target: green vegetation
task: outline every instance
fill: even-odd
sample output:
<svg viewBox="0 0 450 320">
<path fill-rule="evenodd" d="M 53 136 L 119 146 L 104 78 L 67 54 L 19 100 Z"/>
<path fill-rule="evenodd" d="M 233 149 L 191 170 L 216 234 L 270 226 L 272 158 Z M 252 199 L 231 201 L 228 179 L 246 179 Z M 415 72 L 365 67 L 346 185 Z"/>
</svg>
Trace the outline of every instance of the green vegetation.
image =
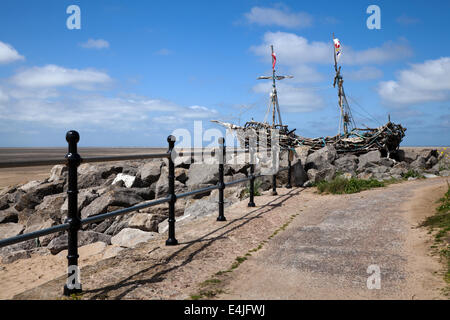
<svg viewBox="0 0 450 320">
<path fill-rule="evenodd" d="M 403 174 L 402 173 L 402 178 L 404 179 L 413 178 L 417 178 L 422 179 L 425 177 L 422 174 L 412 169 L 410 169 L 407 173 Z"/>
<path fill-rule="evenodd" d="M 435 232 L 435 244 L 431 247 L 440 253 L 442 258 L 446 261 L 447 269 L 444 278 L 448 285 L 444 293 L 449 296 L 450 292 L 450 186 L 447 181 L 448 188 L 444 196 L 439 201 L 439 206 L 437 207 L 435 215 L 428 217 L 422 224 L 422 226 L 430 227 L 430 232 Z"/>
<path fill-rule="evenodd" d="M 259 180 L 255 180 L 254 185 L 254 196 L 261 196 L 261 190 L 260 192 L 261 183 Z M 249 197 L 250 193 L 250 182 L 249 185 L 242 191 L 241 196 L 241 200 Z"/>
<path fill-rule="evenodd" d="M 383 187 L 387 184 L 395 181 L 385 182 L 381 182 L 375 179 L 366 180 L 354 178 L 347 179 L 339 175 L 330 181 L 321 181 L 316 184 L 319 193 L 346 194 L 356 193 L 361 191 L 379 187 Z"/>
</svg>

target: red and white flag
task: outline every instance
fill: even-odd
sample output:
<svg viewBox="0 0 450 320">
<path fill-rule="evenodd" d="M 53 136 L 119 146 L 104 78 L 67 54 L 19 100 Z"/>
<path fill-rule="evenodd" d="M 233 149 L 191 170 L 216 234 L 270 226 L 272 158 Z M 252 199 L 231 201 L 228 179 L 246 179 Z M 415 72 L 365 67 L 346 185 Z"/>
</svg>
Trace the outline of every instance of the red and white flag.
<svg viewBox="0 0 450 320">
<path fill-rule="evenodd" d="M 274 52 L 272 52 L 272 56 L 273 70 L 275 68 L 276 60 L 276 56 Z"/>
</svg>

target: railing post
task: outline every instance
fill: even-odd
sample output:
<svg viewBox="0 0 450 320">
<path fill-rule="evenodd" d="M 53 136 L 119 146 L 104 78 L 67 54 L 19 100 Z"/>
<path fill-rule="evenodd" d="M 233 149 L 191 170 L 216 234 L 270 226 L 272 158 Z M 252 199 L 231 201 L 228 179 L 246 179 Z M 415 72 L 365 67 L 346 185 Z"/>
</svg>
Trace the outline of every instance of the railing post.
<svg viewBox="0 0 450 320">
<path fill-rule="evenodd" d="M 77 177 L 77 168 L 81 162 L 81 158 L 77 151 L 77 144 L 80 138 L 78 131 L 68 131 L 66 135 L 66 140 L 68 143 L 68 152 L 65 157 L 67 159 L 68 173 L 68 188 L 67 192 L 68 196 L 68 222 L 70 226 L 68 230 L 68 253 L 67 257 L 68 261 L 68 278 L 63 292 L 65 296 L 70 296 L 71 294 L 83 292 L 82 290 L 78 265 L 78 231 L 80 228 L 80 217 L 78 209 L 77 196 L 78 196 Z"/>
<path fill-rule="evenodd" d="M 252 147 L 250 147 L 250 195 L 249 200 L 248 207 L 255 207 L 254 198 L 254 192 L 255 174 L 254 176 L 255 170 L 254 151 Z"/>
<path fill-rule="evenodd" d="M 176 140 L 175 136 L 170 135 L 167 139 L 169 146 L 169 151 L 168 149 L 169 156 L 168 160 L 169 164 L 168 176 L 169 190 L 169 198 L 170 196 L 169 205 L 168 232 L 168 238 L 166 241 L 166 245 L 170 246 L 179 244 L 175 237 L 175 204 L 176 200 L 175 187 L 175 166 L 172 158 L 173 154 L 174 145 Z"/>
<path fill-rule="evenodd" d="M 224 180 L 224 165 L 226 157 L 225 140 L 222 136 L 219 139 L 219 202 L 218 200 L 219 208 L 219 215 L 217 219 L 217 221 L 226 221 L 226 219 L 224 215 L 224 191 L 225 187 Z"/>
<path fill-rule="evenodd" d="M 288 189 L 292 188 L 291 181 L 292 170 L 291 159 L 291 155 L 293 154 L 292 150 L 289 149 L 288 158 L 288 181 L 286 187 Z"/>
<path fill-rule="evenodd" d="M 273 174 L 272 177 L 272 195 L 278 195 L 276 188 L 276 174 Z"/>
</svg>

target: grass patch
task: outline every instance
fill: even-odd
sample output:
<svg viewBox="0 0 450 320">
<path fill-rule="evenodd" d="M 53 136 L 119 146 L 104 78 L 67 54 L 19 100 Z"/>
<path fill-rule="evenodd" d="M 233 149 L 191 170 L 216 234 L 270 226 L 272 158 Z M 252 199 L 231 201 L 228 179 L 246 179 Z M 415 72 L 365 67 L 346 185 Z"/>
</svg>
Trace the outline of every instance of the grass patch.
<svg viewBox="0 0 450 320">
<path fill-rule="evenodd" d="M 336 176 L 333 180 L 329 181 L 321 181 L 316 184 L 319 193 L 344 194 L 350 194 L 374 188 L 382 187 L 386 186 L 386 182 L 381 182 L 375 179 L 364 180 L 355 178 L 347 179 L 341 176 Z"/>
<path fill-rule="evenodd" d="M 254 196 L 261 196 L 261 190 L 260 192 L 261 186 L 261 181 L 257 180 L 255 180 L 254 183 Z M 249 197 L 250 195 L 250 181 L 246 188 L 242 191 L 241 196 L 240 195 L 241 200 Z"/>
<path fill-rule="evenodd" d="M 439 201 L 439 206 L 437 207 L 435 215 L 429 217 L 420 225 L 422 226 L 430 228 L 430 232 L 435 231 L 434 239 L 435 243 L 432 247 L 435 250 L 437 250 L 442 258 L 446 263 L 447 269 L 445 273 L 444 278 L 447 284 L 444 294 L 450 295 L 450 186 L 447 181 L 447 191 L 443 197 Z"/>
<path fill-rule="evenodd" d="M 404 179 L 413 178 L 417 178 L 421 179 L 425 178 L 422 174 L 413 169 L 411 169 L 406 173 L 402 174 L 402 178 Z"/>
</svg>

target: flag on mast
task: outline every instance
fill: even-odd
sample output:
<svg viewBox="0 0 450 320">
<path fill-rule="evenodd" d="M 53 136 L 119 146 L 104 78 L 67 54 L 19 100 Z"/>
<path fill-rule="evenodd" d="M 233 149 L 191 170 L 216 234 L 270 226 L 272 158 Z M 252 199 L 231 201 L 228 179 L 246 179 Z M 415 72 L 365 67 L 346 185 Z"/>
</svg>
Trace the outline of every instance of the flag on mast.
<svg viewBox="0 0 450 320">
<path fill-rule="evenodd" d="M 342 53 L 341 45 L 339 39 L 335 38 L 333 39 L 334 43 L 336 58 L 336 62 L 338 61 Z"/>
<path fill-rule="evenodd" d="M 276 60 L 276 56 L 274 52 L 272 52 L 272 56 L 273 70 L 275 68 Z"/>
</svg>

